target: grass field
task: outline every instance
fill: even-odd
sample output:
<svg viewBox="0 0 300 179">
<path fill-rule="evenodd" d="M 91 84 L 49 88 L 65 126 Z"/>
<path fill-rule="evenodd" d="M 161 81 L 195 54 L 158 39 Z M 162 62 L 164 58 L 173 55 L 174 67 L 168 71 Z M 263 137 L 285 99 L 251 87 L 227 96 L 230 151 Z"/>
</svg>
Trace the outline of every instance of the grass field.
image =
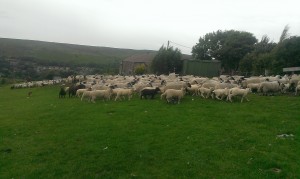
<svg viewBox="0 0 300 179">
<path fill-rule="evenodd" d="M 59 87 L 10 90 L 8 86 L 0 87 L 0 178 L 300 178 L 300 137 L 300 97 L 290 96 L 279 96 L 269 97 L 254 95 L 249 96 L 250 102 L 239 103 L 239 102 L 230 103 L 196 97 L 193 101 L 191 96 L 185 97 L 180 105 L 167 104 L 159 99 L 151 100 L 140 100 L 136 95 L 132 101 L 106 102 L 99 101 L 95 104 L 82 102 L 78 99 L 58 99 Z M 30 89 L 33 93 L 31 97 L 27 99 L 27 93 Z M 289 136 L 281 138 L 276 135 L 286 134 Z"/>
</svg>

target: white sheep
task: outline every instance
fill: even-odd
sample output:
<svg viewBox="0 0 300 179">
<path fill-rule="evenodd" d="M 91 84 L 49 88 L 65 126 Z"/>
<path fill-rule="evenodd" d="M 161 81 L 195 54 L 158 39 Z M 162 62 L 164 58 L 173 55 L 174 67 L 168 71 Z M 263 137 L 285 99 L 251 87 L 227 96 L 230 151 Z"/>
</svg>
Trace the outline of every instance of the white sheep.
<svg viewBox="0 0 300 179">
<path fill-rule="evenodd" d="M 275 81 L 271 82 L 261 82 L 260 84 L 260 88 L 259 86 L 258 92 L 262 92 L 264 94 L 262 95 L 267 95 L 267 93 L 274 92 L 280 92 L 282 90 L 283 86 L 282 85 L 281 86 L 279 82 Z"/>
<path fill-rule="evenodd" d="M 193 85 L 190 86 L 192 87 L 187 87 L 187 91 L 191 94 L 192 94 L 192 96 L 200 94 L 198 92 L 198 90 L 201 86 L 197 84 Z"/>
<path fill-rule="evenodd" d="M 238 85 L 237 84 L 225 83 L 220 83 L 216 85 L 214 89 L 223 89 L 228 88 L 228 89 L 236 87 L 238 87 Z"/>
<path fill-rule="evenodd" d="M 151 84 L 149 83 L 138 83 L 134 85 L 133 84 L 133 88 L 136 93 L 140 93 L 141 90 L 146 87 L 151 87 Z"/>
<path fill-rule="evenodd" d="M 212 98 L 214 98 L 214 96 L 219 100 L 223 100 L 223 98 L 228 96 L 229 92 L 229 89 L 227 88 L 223 89 L 217 89 L 212 92 Z"/>
<path fill-rule="evenodd" d="M 175 89 L 179 90 L 183 88 L 189 87 L 192 86 L 188 83 L 181 81 L 177 82 L 169 82 L 164 86 L 159 89 L 163 92 L 164 92 L 168 89 Z"/>
<path fill-rule="evenodd" d="M 249 83 L 251 84 L 247 84 L 247 88 L 250 88 L 252 92 L 258 91 L 259 87 L 260 87 L 260 83 Z"/>
<path fill-rule="evenodd" d="M 117 94 L 115 100 L 116 102 L 118 99 L 122 100 L 119 98 L 124 97 L 125 99 L 126 95 L 129 101 L 132 97 L 133 95 L 133 89 L 121 89 L 117 91 Z"/>
<path fill-rule="evenodd" d="M 81 101 L 85 98 L 87 98 L 88 101 L 92 100 L 91 99 L 91 92 L 93 91 L 84 91 L 81 97 Z"/>
<path fill-rule="evenodd" d="M 250 100 L 247 97 L 248 93 L 252 92 L 251 91 L 250 88 L 243 89 L 237 88 L 233 88 L 229 90 L 229 93 L 227 99 L 228 100 L 231 102 L 232 102 L 232 97 L 235 96 L 239 96 L 243 97 L 241 99 L 241 103 L 242 103 L 244 98 L 248 101 Z"/>
<path fill-rule="evenodd" d="M 186 90 L 185 88 L 181 88 L 180 90 L 172 89 L 168 89 L 161 95 L 161 99 L 164 99 L 165 98 L 169 104 L 173 99 L 177 99 L 179 101 L 176 103 L 180 104 L 180 100 L 184 97 Z"/>
<path fill-rule="evenodd" d="M 286 84 L 281 84 L 282 86 L 281 92 L 283 93 L 287 93 L 287 92 L 290 88 L 290 84 L 288 83 Z"/>
<path fill-rule="evenodd" d="M 297 95 L 297 93 L 300 89 L 300 82 L 299 80 L 298 84 L 295 89 L 295 95 Z"/>
<path fill-rule="evenodd" d="M 76 97 L 82 98 L 80 97 L 83 95 L 84 91 L 88 91 L 88 89 L 78 89 L 76 92 Z"/>
<path fill-rule="evenodd" d="M 220 82 L 215 80 L 210 80 L 206 81 L 205 83 L 203 83 L 202 87 L 209 89 L 210 88 L 215 89 L 216 86 L 220 84 Z"/>
<path fill-rule="evenodd" d="M 211 96 L 211 94 L 213 90 L 213 88 L 212 87 L 208 88 L 206 88 L 202 86 L 203 87 L 201 87 L 198 89 L 199 95 L 200 93 L 203 98 L 209 98 L 207 97 Z"/>
<path fill-rule="evenodd" d="M 94 104 L 95 103 L 95 99 L 99 98 L 105 100 L 110 100 L 111 95 L 112 93 L 112 89 L 110 88 L 106 90 L 99 90 L 91 91 L 90 96 L 91 96 L 91 100 Z"/>
</svg>

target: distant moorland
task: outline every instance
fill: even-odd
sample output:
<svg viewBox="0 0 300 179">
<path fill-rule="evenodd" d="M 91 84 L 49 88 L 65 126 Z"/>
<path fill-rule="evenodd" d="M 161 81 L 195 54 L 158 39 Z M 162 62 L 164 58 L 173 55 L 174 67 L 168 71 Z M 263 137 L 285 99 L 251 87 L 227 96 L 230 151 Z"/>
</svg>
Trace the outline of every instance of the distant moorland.
<svg viewBox="0 0 300 179">
<path fill-rule="evenodd" d="M 12 69 L 4 69 L 4 67 L 9 65 L 5 65 L 5 61 L 10 60 L 10 65 L 12 61 L 17 62 L 17 64 L 22 64 L 18 66 L 48 66 L 69 67 L 73 68 L 80 67 L 94 68 L 94 71 L 100 73 L 114 73 L 118 72 L 119 65 L 121 60 L 134 54 L 138 54 L 142 53 L 151 52 L 150 50 L 142 50 L 124 49 L 105 47 L 88 46 L 80 45 L 69 44 L 49 42 L 26 40 L 10 39 L 4 38 L 0 38 L 0 63 L 2 67 L 0 67 L 0 74 L 7 76 L 8 71 L 12 71 Z M 26 72 L 33 71 L 29 69 L 25 69 Z M 12 67 L 18 69 L 20 67 Z"/>
</svg>

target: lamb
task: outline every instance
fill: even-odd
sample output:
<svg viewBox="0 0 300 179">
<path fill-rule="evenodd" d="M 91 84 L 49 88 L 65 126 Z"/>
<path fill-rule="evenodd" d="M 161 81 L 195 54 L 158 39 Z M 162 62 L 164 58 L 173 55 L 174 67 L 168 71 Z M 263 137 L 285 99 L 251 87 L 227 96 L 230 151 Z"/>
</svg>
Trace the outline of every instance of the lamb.
<svg viewBox="0 0 300 179">
<path fill-rule="evenodd" d="M 201 95 L 203 98 L 208 98 L 211 94 L 213 90 L 212 86 L 211 88 L 209 88 L 202 87 L 198 89 L 198 91 Z"/>
<path fill-rule="evenodd" d="M 219 100 L 223 100 L 223 98 L 228 96 L 229 92 L 229 89 L 227 88 L 223 89 L 217 89 L 212 92 L 212 98 L 214 98 L 214 96 Z"/>
<path fill-rule="evenodd" d="M 120 100 L 120 97 L 124 97 L 127 96 L 129 101 L 132 97 L 133 95 L 133 89 L 121 89 L 117 91 L 117 94 L 115 100 L 116 102 L 119 98 Z"/>
<path fill-rule="evenodd" d="M 151 96 L 151 99 L 154 99 L 155 94 L 156 94 L 161 91 L 160 90 L 157 86 L 156 88 L 151 88 L 153 89 L 147 88 L 145 88 L 141 90 L 140 95 L 141 100 L 144 96 L 145 99 L 147 99 L 147 96 Z"/>
<path fill-rule="evenodd" d="M 95 103 L 95 99 L 97 98 L 101 98 L 105 100 L 110 100 L 111 95 L 112 93 L 112 89 L 110 88 L 106 90 L 98 90 L 92 91 L 90 92 L 91 100 L 94 104 Z"/>
<path fill-rule="evenodd" d="M 165 99 L 164 98 L 166 99 L 169 104 L 172 100 L 176 99 L 179 101 L 176 103 L 180 104 L 180 100 L 184 97 L 186 89 L 185 88 L 181 88 L 181 90 L 172 89 L 168 89 L 161 95 L 161 99 Z"/>
<path fill-rule="evenodd" d="M 237 88 L 233 88 L 229 90 L 229 94 L 227 98 L 227 101 L 228 99 L 231 103 L 232 101 L 232 97 L 235 96 L 239 96 L 243 97 L 241 99 L 241 103 L 242 103 L 244 98 L 248 101 L 250 100 L 247 97 L 248 93 L 252 92 L 251 91 L 250 88 L 243 89 Z"/>
</svg>

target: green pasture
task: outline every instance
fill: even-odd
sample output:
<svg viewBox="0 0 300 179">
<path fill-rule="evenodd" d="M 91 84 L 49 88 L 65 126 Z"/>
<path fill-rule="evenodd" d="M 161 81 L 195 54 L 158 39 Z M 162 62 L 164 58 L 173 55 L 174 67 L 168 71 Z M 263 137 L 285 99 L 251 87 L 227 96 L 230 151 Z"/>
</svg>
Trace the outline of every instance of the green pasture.
<svg viewBox="0 0 300 179">
<path fill-rule="evenodd" d="M 186 96 L 179 105 L 169 104 L 160 100 L 158 96 L 153 100 L 140 100 L 137 95 L 130 101 L 98 101 L 94 104 L 74 98 L 58 99 L 59 86 L 28 89 L 18 89 L 12 90 L 7 86 L 1 86 L 0 91 L 0 178 L 167 178 L 295 178 L 300 178 L 300 125 L 300 96 L 285 95 L 281 96 L 262 96 L 251 94 L 248 102 L 240 103 L 236 100 L 232 103 L 197 97 Z M 28 91 L 32 91 L 32 97 L 27 97 Z"/>
</svg>

